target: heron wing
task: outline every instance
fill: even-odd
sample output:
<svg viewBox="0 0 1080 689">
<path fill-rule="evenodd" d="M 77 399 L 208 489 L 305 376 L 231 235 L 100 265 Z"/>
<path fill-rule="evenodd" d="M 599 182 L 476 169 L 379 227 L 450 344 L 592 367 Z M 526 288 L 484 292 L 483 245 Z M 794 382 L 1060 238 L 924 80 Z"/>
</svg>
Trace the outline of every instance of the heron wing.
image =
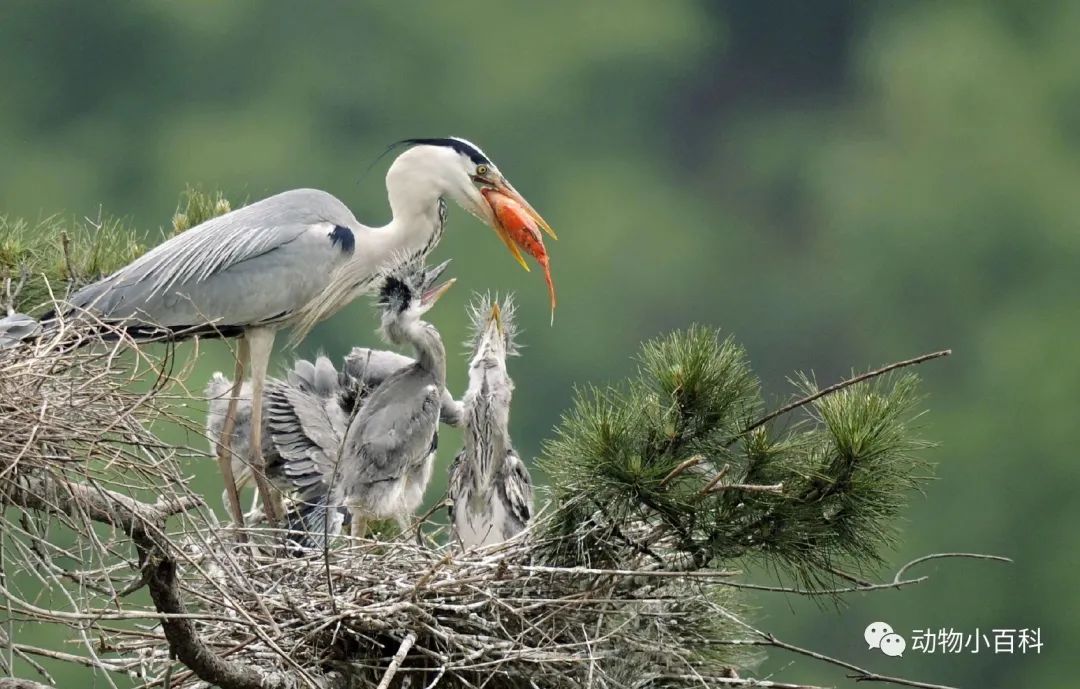
<svg viewBox="0 0 1080 689">
<path fill-rule="evenodd" d="M 346 457 L 356 457 L 349 464 L 345 478 L 347 483 L 371 483 L 397 479 L 404 475 L 412 465 L 430 454 L 439 419 L 441 389 L 427 376 L 410 367 L 393 375 L 368 398 L 350 426 L 346 436 L 344 453 Z"/>
<path fill-rule="evenodd" d="M 460 499 L 464 499 L 465 483 L 466 479 L 464 475 L 465 461 L 465 453 L 463 449 L 456 455 L 449 468 L 448 489 L 448 515 L 450 524 L 455 524 L 455 507 Z"/>
<path fill-rule="evenodd" d="M 325 492 L 338 461 L 339 452 L 347 421 L 345 414 L 337 402 L 336 395 L 322 396 L 303 386 L 275 380 L 268 382 L 265 400 L 266 408 L 266 428 L 274 450 L 268 458 L 268 472 L 275 481 L 308 497 Z M 297 361 L 295 371 L 302 371 L 309 362 Z"/>
<path fill-rule="evenodd" d="M 324 287 L 334 268 L 348 258 L 354 246 L 354 233 L 367 231 L 342 202 L 324 191 L 301 189 L 284 192 L 209 220 L 170 239 L 108 277 L 77 292 L 71 300 L 75 307 L 91 309 L 109 320 L 134 320 L 172 327 L 202 323 L 225 325 L 251 325 L 280 318 L 303 306 Z"/>
<path fill-rule="evenodd" d="M 370 388 L 379 385 L 394 373 L 415 363 L 414 359 L 396 352 L 359 347 L 354 347 L 344 359 L 344 374 L 354 381 L 361 383 L 359 389 Z M 441 396 L 441 406 L 440 419 L 443 424 L 458 427 L 463 423 L 464 414 L 462 404 L 454 398 L 448 389 L 444 387 Z"/>
<path fill-rule="evenodd" d="M 531 518 L 533 503 L 533 488 L 530 475 L 525 465 L 515 451 L 511 450 L 507 454 L 504 466 L 504 473 L 503 480 L 497 482 L 497 487 L 502 501 L 509 511 L 509 515 L 519 524 L 515 532 L 524 528 Z"/>
</svg>

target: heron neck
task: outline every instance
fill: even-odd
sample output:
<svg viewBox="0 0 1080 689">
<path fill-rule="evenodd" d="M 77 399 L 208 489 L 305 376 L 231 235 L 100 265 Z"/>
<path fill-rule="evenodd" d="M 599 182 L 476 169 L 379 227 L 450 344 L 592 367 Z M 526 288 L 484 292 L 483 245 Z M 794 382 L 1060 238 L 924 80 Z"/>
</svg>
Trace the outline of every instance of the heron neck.
<svg viewBox="0 0 1080 689">
<path fill-rule="evenodd" d="M 445 348 L 438 332 L 431 324 L 421 321 L 405 325 L 394 324 L 387 328 L 387 335 L 394 344 L 411 344 L 416 354 L 417 365 L 429 372 L 444 386 L 446 377 L 446 357 Z"/>
<path fill-rule="evenodd" d="M 425 208 L 409 206 L 407 211 L 395 209 L 393 218 L 389 224 L 376 231 L 374 239 L 379 243 L 380 254 L 387 256 L 402 256 L 413 257 L 429 253 L 442 237 L 445 214 L 445 203 L 437 197 Z"/>
<path fill-rule="evenodd" d="M 508 426 L 508 410 L 496 399 L 486 380 L 482 380 L 478 385 L 471 385 L 466 394 L 465 407 L 466 411 L 464 440 L 466 457 L 472 458 L 477 464 L 477 471 L 472 474 L 478 483 L 475 489 L 484 490 L 490 487 L 498 466 L 511 447 Z"/>
<path fill-rule="evenodd" d="M 441 237 L 446 211 L 444 186 L 424 168 L 415 168 L 406 164 L 401 164 L 399 159 L 388 173 L 386 181 L 387 194 L 392 214 L 391 220 L 382 233 L 393 246 L 389 247 L 390 251 L 412 254 L 419 251 L 429 251 Z"/>
</svg>

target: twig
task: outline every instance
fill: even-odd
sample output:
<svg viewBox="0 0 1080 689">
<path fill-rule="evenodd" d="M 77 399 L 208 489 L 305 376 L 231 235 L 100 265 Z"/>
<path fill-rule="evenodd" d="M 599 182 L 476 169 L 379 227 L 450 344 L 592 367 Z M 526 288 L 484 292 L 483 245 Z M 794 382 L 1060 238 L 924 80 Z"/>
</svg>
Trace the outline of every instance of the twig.
<svg viewBox="0 0 1080 689">
<path fill-rule="evenodd" d="M 388 689 L 393 678 L 396 674 L 401 664 L 416 641 L 417 638 L 415 633 L 409 632 L 402 641 L 399 648 L 393 657 L 386 671 L 376 689 Z"/>
<path fill-rule="evenodd" d="M 1013 563 L 1010 558 L 995 555 L 972 553 L 936 553 L 919 557 L 902 565 L 890 581 L 878 583 L 862 580 L 838 571 L 833 571 L 837 576 L 853 582 L 856 586 L 829 589 L 813 590 L 791 587 L 763 585 L 740 582 L 720 582 L 723 586 L 768 592 L 775 592 L 810 596 L 837 595 L 860 592 L 867 592 L 888 589 L 896 589 L 925 582 L 929 579 L 928 575 L 907 579 L 903 578 L 904 573 L 912 567 L 930 560 L 946 558 L 968 558 Z"/>
<path fill-rule="evenodd" d="M 745 428 L 727 443 L 728 447 L 742 437 L 772 420 L 789 412 L 813 402 L 823 397 L 848 387 L 880 376 L 897 369 L 926 362 L 935 359 L 948 356 L 953 352 L 949 350 L 942 350 L 887 365 L 878 369 L 847 379 L 842 380 L 826 388 L 785 405 L 762 417 Z"/>
<path fill-rule="evenodd" d="M 703 686 L 719 686 L 750 687 L 760 689 L 830 689 L 817 685 L 794 684 L 761 679 L 747 678 L 713 677 L 705 678 L 693 675 L 665 675 L 660 679 L 668 679 L 697 682 Z"/>
<path fill-rule="evenodd" d="M 709 494 L 721 481 L 730 469 L 730 465 L 725 464 L 711 480 L 699 491 L 698 495 L 703 496 Z"/>
<path fill-rule="evenodd" d="M 755 484 L 741 484 L 737 483 L 716 485 L 709 489 L 707 493 L 713 493 L 728 490 L 739 490 L 747 492 L 760 492 L 781 494 L 783 491 L 783 482 L 765 485 Z"/>
<path fill-rule="evenodd" d="M 751 632 L 758 638 L 729 640 L 717 642 L 724 645 L 745 646 L 770 646 L 808 657 L 849 670 L 854 674 L 847 676 L 858 682 L 862 681 L 887 683 L 924 689 L 958 689 L 952 686 L 921 682 L 905 678 L 878 674 L 843 660 L 782 641 L 772 634 L 758 629 L 723 608 L 714 608 L 723 616 Z"/>
<path fill-rule="evenodd" d="M 131 537 L 142 551 L 150 574 L 148 581 L 151 596 L 158 611 L 165 614 L 161 622 L 172 653 L 203 680 L 226 689 L 284 689 L 292 681 L 280 676 L 268 676 L 249 666 L 220 658 L 202 642 L 180 596 L 175 562 L 168 554 L 160 529 L 169 513 L 201 505 L 201 500 L 192 498 L 159 508 L 104 489 L 73 483 L 59 484 L 48 477 L 24 477 L 21 481 L 9 483 L 7 498 L 14 504 L 27 509 L 55 512 L 67 515 L 84 514 L 87 518 L 118 528 Z"/>
<path fill-rule="evenodd" d="M 62 252 L 66 271 L 68 276 L 69 283 L 74 283 L 76 280 L 76 274 L 73 267 L 70 250 L 70 239 L 66 231 L 61 231 L 60 236 Z"/>
<path fill-rule="evenodd" d="M 894 584 L 898 584 L 907 570 L 914 566 L 930 560 L 948 558 L 966 558 L 988 560 L 1010 563 L 1014 561 L 1010 558 L 1003 556 L 975 553 L 957 552 L 945 552 L 926 555 L 915 559 L 902 566 L 897 572 L 894 578 Z"/>
<path fill-rule="evenodd" d="M 682 462 L 673 469 L 663 478 L 659 484 L 659 488 L 664 488 L 675 478 L 690 468 L 704 461 L 705 457 L 703 455 L 697 454 Z"/>
<path fill-rule="evenodd" d="M 606 569 L 579 567 L 556 567 L 536 565 L 506 565 L 506 569 L 532 573 L 547 573 L 573 575 L 592 575 L 634 577 L 681 578 L 715 579 L 741 575 L 742 571 L 720 570 L 695 570 L 685 571 L 663 570 L 640 570 Z"/>
</svg>

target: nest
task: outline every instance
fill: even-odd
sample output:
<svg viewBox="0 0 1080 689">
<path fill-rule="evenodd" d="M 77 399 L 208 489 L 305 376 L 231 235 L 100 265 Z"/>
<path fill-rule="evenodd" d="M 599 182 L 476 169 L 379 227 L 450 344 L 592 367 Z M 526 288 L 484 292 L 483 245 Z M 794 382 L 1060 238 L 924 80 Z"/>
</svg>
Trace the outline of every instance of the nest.
<svg viewBox="0 0 1080 689">
<path fill-rule="evenodd" d="M 597 518 L 557 537 L 558 509 L 541 514 L 526 532 L 505 544 L 464 552 L 436 526 L 421 524 L 391 541 L 338 538 L 329 549 L 300 556 L 284 551 L 280 532 L 252 527 L 242 532 L 222 527 L 202 497 L 191 492 L 184 468 L 193 451 L 163 445 L 149 429 L 163 420 L 196 428 L 172 407 L 174 398 L 165 382 L 178 378 L 169 346 L 150 352 L 105 327 L 95 348 L 72 348 L 64 331 L 38 343 L 0 351 L 0 410 L 6 431 L 0 441 L 0 497 L 11 509 L 4 523 L 6 584 L 0 591 L 12 614 L 14 639 L 32 623 L 56 625 L 77 652 L 13 644 L 14 652 L 50 676 L 34 658 L 48 657 L 134 678 L 143 686 L 384 687 L 648 687 L 679 684 L 678 678 L 730 677 L 731 654 L 700 655 L 700 629 L 721 624 L 732 612 L 715 588 L 700 584 L 727 572 L 673 572 L 655 563 L 628 563 L 628 569 L 593 568 L 585 559 L 565 557 L 585 543 L 614 538 L 612 526 Z"/>
</svg>

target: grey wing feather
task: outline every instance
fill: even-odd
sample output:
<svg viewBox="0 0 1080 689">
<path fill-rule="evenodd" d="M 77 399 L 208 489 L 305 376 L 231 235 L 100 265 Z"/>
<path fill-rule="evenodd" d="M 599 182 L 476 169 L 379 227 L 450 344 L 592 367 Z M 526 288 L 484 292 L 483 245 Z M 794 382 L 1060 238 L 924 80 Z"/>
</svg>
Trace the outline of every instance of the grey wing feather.
<svg viewBox="0 0 1080 689">
<path fill-rule="evenodd" d="M 325 549 L 328 537 L 333 537 L 340 534 L 348 516 L 346 511 L 337 507 L 331 507 L 328 503 L 328 494 L 322 493 L 310 502 L 294 503 L 286 515 L 286 545 L 298 555 L 302 555 L 305 551 Z"/>
<path fill-rule="evenodd" d="M 328 357 L 320 354 L 314 364 L 306 360 L 300 359 L 296 360 L 292 371 L 287 374 L 287 379 L 290 384 L 306 392 L 312 393 L 326 399 L 334 397 L 338 394 L 340 385 L 338 373 Z"/>
<path fill-rule="evenodd" d="M 332 269 L 347 256 L 327 237 L 333 226 L 343 226 L 355 231 L 365 231 L 345 205 L 331 195 L 317 190 L 301 189 L 282 193 L 207 221 L 172 238 L 106 278 L 77 292 L 70 301 L 78 308 L 90 308 L 107 318 L 141 320 L 168 327 L 210 322 L 235 325 L 254 324 L 281 317 L 305 304 L 325 286 Z"/>
<path fill-rule="evenodd" d="M 441 391 L 425 377 L 413 376 L 413 380 L 402 380 L 402 385 L 393 384 L 389 381 L 377 389 L 365 403 L 350 426 L 346 436 L 344 456 L 357 458 L 347 464 L 343 482 L 351 485 L 397 479 L 407 472 L 410 463 L 425 457 L 430 453 L 438 422 Z M 396 376 L 390 380 L 406 378 Z"/>
<path fill-rule="evenodd" d="M 345 358 L 343 371 L 353 380 L 361 382 L 370 387 L 379 385 L 394 373 L 415 363 L 414 359 L 397 352 L 358 347 L 354 347 Z M 447 388 L 442 389 L 440 419 L 442 423 L 459 428 L 463 423 L 464 415 L 462 403 L 456 400 Z"/>
<path fill-rule="evenodd" d="M 504 467 L 504 475 L 503 480 L 498 482 L 498 489 L 502 500 L 507 507 L 510 515 L 517 523 L 507 536 L 522 530 L 528 523 L 532 516 L 533 502 L 533 488 L 530 475 L 526 467 L 518 455 L 511 450 L 507 455 Z"/>
<path fill-rule="evenodd" d="M 0 349 L 16 346 L 21 342 L 38 334 L 41 329 L 40 323 L 34 318 L 23 314 L 13 313 L 0 319 Z"/>
<path fill-rule="evenodd" d="M 268 472 L 276 483 L 310 498 L 314 494 L 324 491 L 337 462 L 342 439 L 346 430 L 347 418 L 337 401 L 336 386 L 324 391 L 315 385 L 320 378 L 317 374 L 321 361 L 314 366 L 300 359 L 289 374 L 294 383 L 275 381 L 268 383 L 266 397 L 266 428 L 273 448 L 268 459 Z M 305 381 L 308 373 L 314 376 Z"/>
</svg>

